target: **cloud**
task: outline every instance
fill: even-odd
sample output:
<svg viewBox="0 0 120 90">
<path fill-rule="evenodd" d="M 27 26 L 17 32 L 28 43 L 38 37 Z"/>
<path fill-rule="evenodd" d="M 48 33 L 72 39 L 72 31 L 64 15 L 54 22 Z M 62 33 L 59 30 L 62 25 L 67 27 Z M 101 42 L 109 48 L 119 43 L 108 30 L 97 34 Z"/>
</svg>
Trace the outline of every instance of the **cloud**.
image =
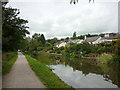
<svg viewBox="0 0 120 90">
<path fill-rule="evenodd" d="M 75 30 L 77 33 L 77 35 L 89 33 L 93 33 L 112 32 L 117 32 L 118 30 L 118 24 L 117 22 L 118 18 L 117 1 L 119 0 L 112 0 L 108 2 L 107 1 L 109 0 L 104 0 L 107 2 L 101 2 L 103 3 L 98 2 L 101 0 L 94 0 L 97 2 L 93 4 L 94 3 L 89 4 L 87 1 L 86 3 L 82 2 L 83 0 L 79 0 L 81 1 L 81 3 L 75 5 L 71 5 L 67 2 L 63 2 L 66 0 L 59 1 L 61 2 L 56 2 L 56 0 L 51 0 L 53 1 L 47 0 L 43 0 L 39 2 L 35 3 L 30 3 L 33 1 L 31 0 L 32 1 L 27 3 L 27 4 L 24 2 L 12 2 L 8 4 L 8 6 L 10 5 L 13 7 L 19 8 L 21 13 L 20 16 L 20 17 L 28 20 L 29 21 L 28 26 L 30 27 L 30 31 L 32 35 L 35 32 L 41 33 L 45 34 L 46 38 L 58 37 L 59 38 L 70 36 L 72 36 L 72 34 Z M 10 0 L 13 1 L 15 0 Z"/>
</svg>

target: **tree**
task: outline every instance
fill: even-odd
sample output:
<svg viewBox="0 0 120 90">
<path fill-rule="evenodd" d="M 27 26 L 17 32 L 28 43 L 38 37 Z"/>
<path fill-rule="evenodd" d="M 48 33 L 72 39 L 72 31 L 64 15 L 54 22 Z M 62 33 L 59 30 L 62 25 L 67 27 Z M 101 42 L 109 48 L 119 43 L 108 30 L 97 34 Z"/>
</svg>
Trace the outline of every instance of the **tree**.
<svg viewBox="0 0 120 90">
<path fill-rule="evenodd" d="M 77 38 L 76 37 L 76 32 L 74 32 L 73 35 L 73 39 Z"/>
<path fill-rule="evenodd" d="M 80 39 L 84 39 L 84 35 L 81 35 L 76 38 Z"/>
<path fill-rule="evenodd" d="M 45 47 L 46 42 L 45 38 L 43 34 L 42 33 L 40 39 L 43 47 L 44 45 Z"/>
<path fill-rule="evenodd" d="M 68 42 L 69 41 L 69 37 L 66 37 L 65 40 L 65 42 Z"/>
<path fill-rule="evenodd" d="M 35 32 L 32 36 L 32 39 L 39 41 L 41 40 L 41 35 L 36 33 Z"/>
<path fill-rule="evenodd" d="M 78 0 L 71 0 L 70 3 L 70 4 L 74 3 L 74 4 L 78 3 Z M 89 0 L 89 4 L 91 1 L 92 0 Z M 93 1 L 94 3 L 94 0 Z"/>
<path fill-rule="evenodd" d="M 27 31 L 28 26 L 27 28 L 26 23 L 28 23 L 28 21 L 20 18 L 19 16 L 18 18 L 19 12 L 20 14 L 19 9 L 12 8 L 10 7 L 6 8 L 4 4 L 2 7 L 3 10 L 2 13 L 3 18 L 2 16 L 3 20 L 2 27 L 3 30 L 2 31 L 2 50 L 5 51 L 16 51 L 19 47 L 20 49 L 21 42 L 22 44 L 21 40 L 23 40 L 27 33 L 28 35 L 29 33 L 28 29 Z"/>
<path fill-rule="evenodd" d="M 52 39 L 46 40 L 53 45 L 58 42 L 58 39 L 55 37 Z"/>
</svg>

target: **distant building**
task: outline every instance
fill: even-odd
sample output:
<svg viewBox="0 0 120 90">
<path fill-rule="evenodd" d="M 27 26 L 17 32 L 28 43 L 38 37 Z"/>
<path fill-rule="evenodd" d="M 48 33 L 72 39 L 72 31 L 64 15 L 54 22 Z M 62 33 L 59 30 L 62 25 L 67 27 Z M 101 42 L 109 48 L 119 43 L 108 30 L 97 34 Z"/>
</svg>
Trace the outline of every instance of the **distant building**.
<svg viewBox="0 0 120 90">
<path fill-rule="evenodd" d="M 85 36 L 84 42 L 87 42 L 91 44 L 98 44 L 104 42 L 111 42 L 115 39 L 120 39 L 120 33 L 108 33 L 104 35 L 104 37 L 97 36 L 93 37 L 87 37 Z"/>
<path fill-rule="evenodd" d="M 112 40 L 115 39 L 120 39 L 120 33 L 107 33 L 106 35 L 105 33 L 104 39 Z"/>
<path fill-rule="evenodd" d="M 64 48 L 66 45 L 70 45 L 72 43 L 76 43 L 77 44 L 85 42 L 88 42 L 90 44 L 98 44 L 104 42 L 108 42 L 108 43 L 113 41 L 115 39 L 120 39 L 120 33 L 107 33 L 103 36 L 105 37 L 98 36 L 90 37 L 86 37 L 85 35 L 84 40 L 80 39 L 71 40 L 71 39 L 66 43 L 65 41 L 61 41 L 55 44 L 56 48 L 57 46 L 58 48 L 63 46 Z"/>
<path fill-rule="evenodd" d="M 68 44 L 73 43 L 77 43 L 78 44 L 83 42 L 83 40 L 81 39 L 78 39 L 74 40 L 70 40 L 66 43 Z"/>
<path fill-rule="evenodd" d="M 101 43 L 101 38 L 103 38 L 99 36 L 91 37 L 87 37 L 85 36 L 84 42 L 88 42 L 90 44 L 96 44 Z"/>
<path fill-rule="evenodd" d="M 65 47 L 67 43 L 63 41 L 61 41 L 55 44 L 55 46 L 59 48 L 63 46 L 64 47 Z"/>
</svg>

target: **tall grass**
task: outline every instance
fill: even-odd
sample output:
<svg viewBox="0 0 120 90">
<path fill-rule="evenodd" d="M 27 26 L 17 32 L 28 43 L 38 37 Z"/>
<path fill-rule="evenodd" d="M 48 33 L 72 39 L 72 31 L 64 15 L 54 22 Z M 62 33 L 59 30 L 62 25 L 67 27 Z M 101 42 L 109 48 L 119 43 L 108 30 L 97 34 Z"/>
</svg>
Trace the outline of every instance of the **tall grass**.
<svg viewBox="0 0 120 90">
<path fill-rule="evenodd" d="M 47 86 L 45 87 L 52 88 L 71 88 L 72 90 L 72 87 L 67 85 L 68 84 L 66 84 L 60 79 L 59 78 L 59 77 L 52 72 L 49 67 L 46 66 L 39 61 L 26 54 L 25 55 L 28 61 L 30 66 L 32 69 L 40 79 L 43 83 L 45 85 Z"/>
<path fill-rule="evenodd" d="M 2 75 L 4 75 L 10 72 L 10 71 L 18 56 L 18 53 L 16 52 L 5 52 L 7 53 L 3 53 L 2 58 Z"/>
</svg>

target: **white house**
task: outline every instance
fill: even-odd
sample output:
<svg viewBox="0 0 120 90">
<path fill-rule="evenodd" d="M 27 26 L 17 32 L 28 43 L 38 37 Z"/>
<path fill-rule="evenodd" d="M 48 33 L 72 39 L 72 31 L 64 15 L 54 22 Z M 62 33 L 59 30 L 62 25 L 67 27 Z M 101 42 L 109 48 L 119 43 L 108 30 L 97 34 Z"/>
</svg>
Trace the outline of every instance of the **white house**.
<svg viewBox="0 0 120 90">
<path fill-rule="evenodd" d="M 59 42 L 55 45 L 55 46 L 59 48 L 63 46 L 64 47 L 65 47 L 67 43 L 63 41 Z"/>
</svg>

